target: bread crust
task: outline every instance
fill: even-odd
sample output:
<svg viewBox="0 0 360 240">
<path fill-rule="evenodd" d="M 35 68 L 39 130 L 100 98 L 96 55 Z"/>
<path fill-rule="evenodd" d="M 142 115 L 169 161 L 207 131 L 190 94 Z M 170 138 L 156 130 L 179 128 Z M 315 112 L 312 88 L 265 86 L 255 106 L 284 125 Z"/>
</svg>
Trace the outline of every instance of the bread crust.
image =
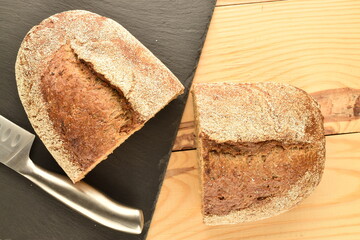
<svg viewBox="0 0 360 240">
<path fill-rule="evenodd" d="M 285 142 L 291 141 L 302 142 L 311 142 L 323 138 L 323 127 L 321 127 L 323 120 L 318 103 L 309 95 L 304 91 L 288 84 L 277 83 L 273 82 L 253 83 L 195 83 L 192 91 L 198 104 L 199 123 L 201 131 L 215 141 L 220 143 L 229 141 L 238 142 L 257 142 L 271 140 L 275 140 Z"/>
<path fill-rule="evenodd" d="M 325 141 L 322 115 L 319 106 L 314 99 L 302 90 L 287 84 L 267 82 L 265 83 L 202 83 L 194 84 L 192 91 L 194 98 L 194 109 L 195 113 L 201 187 L 204 223 L 208 225 L 231 224 L 243 222 L 255 221 L 277 215 L 288 210 L 310 195 L 320 181 L 324 169 L 325 155 Z M 271 177 L 273 173 L 283 176 L 274 181 Z M 214 153 L 218 154 L 215 159 L 210 160 Z M 278 149 L 270 150 L 275 145 Z M 276 160 L 276 156 L 284 157 Z M 238 176 L 238 180 L 234 180 L 234 176 Z M 223 203 L 228 201 L 231 206 Z M 295 173 L 289 175 L 289 170 Z"/>
<path fill-rule="evenodd" d="M 169 69 L 121 25 L 111 19 L 83 10 L 74 10 L 56 14 L 42 21 L 39 25 L 35 26 L 27 33 L 20 47 L 17 58 L 15 68 L 18 91 L 23 106 L 34 129 L 50 152 L 74 183 L 79 180 L 102 160 L 135 131 L 139 130 L 143 125 L 167 104 L 183 92 L 184 88 L 177 78 L 171 73 Z M 125 97 L 132 109 L 136 113 L 137 119 L 141 124 L 135 127 L 117 142 L 116 146 L 109 149 L 102 158 L 97 160 L 85 169 L 79 168 L 79 164 L 70 160 L 74 153 L 64 148 L 64 140 L 54 128 L 53 119 L 50 119 L 48 112 L 48 104 L 44 99 L 41 89 L 41 80 L 50 62 L 58 50 L 67 43 L 79 59 L 90 67 L 97 74 L 101 75 L 107 83 Z"/>
</svg>

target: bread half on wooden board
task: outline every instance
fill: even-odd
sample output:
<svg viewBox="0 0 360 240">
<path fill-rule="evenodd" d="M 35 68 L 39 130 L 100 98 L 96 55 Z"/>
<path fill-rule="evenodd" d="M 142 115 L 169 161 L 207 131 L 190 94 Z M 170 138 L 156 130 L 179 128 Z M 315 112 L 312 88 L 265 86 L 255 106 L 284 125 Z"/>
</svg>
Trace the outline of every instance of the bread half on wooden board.
<svg viewBox="0 0 360 240">
<path fill-rule="evenodd" d="M 325 153 L 325 142 L 323 120 L 318 104 L 306 92 L 290 85 L 269 82 L 267 83 L 204 83 L 194 84 L 192 92 L 194 99 L 197 141 L 198 146 L 203 214 L 205 224 L 211 225 L 230 224 L 260 220 L 279 214 L 290 209 L 310 194 L 319 183 L 324 169 Z"/>
<path fill-rule="evenodd" d="M 44 20 L 28 32 L 22 43 L 18 53 L 16 64 L 16 76 L 19 95 L 25 110 L 34 129 L 58 163 L 64 170 L 73 182 L 77 182 L 122 143 L 172 100 L 183 92 L 184 87 L 163 63 L 123 27 L 118 23 L 108 18 L 84 10 L 75 10 L 56 14 Z"/>
</svg>

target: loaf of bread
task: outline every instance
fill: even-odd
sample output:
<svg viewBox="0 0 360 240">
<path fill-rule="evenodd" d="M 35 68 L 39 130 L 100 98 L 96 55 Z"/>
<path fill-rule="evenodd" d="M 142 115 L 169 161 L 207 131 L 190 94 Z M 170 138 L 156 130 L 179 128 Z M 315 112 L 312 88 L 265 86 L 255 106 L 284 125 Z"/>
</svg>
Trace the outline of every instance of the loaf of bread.
<svg viewBox="0 0 360 240">
<path fill-rule="evenodd" d="M 260 220 L 279 214 L 290 209 L 310 194 L 319 183 L 324 169 L 325 153 L 325 142 L 323 120 L 318 104 L 306 92 L 290 85 L 270 82 L 266 83 L 204 83 L 194 84 L 192 92 L 194 101 L 201 187 L 203 216 L 205 224 L 211 225 L 230 224 Z"/>
<path fill-rule="evenodd" d="M 18 53 L 16 64 L 16 76 L 19 95 L 25 110 L 34 129 L 49 151 L 73 182 L 79 181 L 92 169 L 132 134 L 139 129 L 162 108 L 183 92 L 184 88 L 177 78 L 171 73 L 169 69 L 121 25 L 110 19 L 87 11 L 75 10 L 56 14 L 44 20 L 28 32 L 22 43 Z"/>
</svg>

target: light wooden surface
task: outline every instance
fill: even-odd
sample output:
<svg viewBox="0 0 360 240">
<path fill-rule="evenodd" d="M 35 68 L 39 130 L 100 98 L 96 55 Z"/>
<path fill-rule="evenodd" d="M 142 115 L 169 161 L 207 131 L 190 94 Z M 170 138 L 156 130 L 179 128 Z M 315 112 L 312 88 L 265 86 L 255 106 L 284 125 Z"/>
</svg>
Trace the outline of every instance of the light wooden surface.
<svg viewBox="0 0 360 240">
<path fill-rule="evenodd" d="M 242 82 L 273 81 L 290 83 L 307 91 L 320 103 L 325 120 L 326 134 L 360 132 L 360 1 L 342 0 L 218 0 L 194 81 L 203 82 L 238 81 Z M 173 152 L 148 236 L 147 240 L 223 240 L 242 239 L 257 240 L 261 239 L 292 240 L 298 239 L 355 240 L 360 239 L 360 133 L 327 136 L 326 168 L 321 183 L 312 195 L 296 207 L 288 212 L 272 218 L 252 223 L 210 227 L 202 224 L 197 159 L 194 143 L 194 121 L 191 95 L 188 101 L 174 149 L 183 151 Z"/>
<path fill-rule="evenodd" d="M 360 132 L 360 1 L 344 0 L 296 0 L 276 1 L 245 4 L 253 1 L 249 0 L 239 1 L 234 0 L 232 5 L 226 0 L 218 1 L 210 27 L 196 74 L 194 82 L 244 82 L 273 81 L 290 83 L 306 91 L 321 100 L 322 110 L 325 117 L 325 124 L 326 134 L 331 134 L 353 132 Z M 192 139 L 193 129 L 189 126 L 193 126 L 192 99 L 189 98 L 176 144 L 174 150 L 194 148 Z M 231 5 L 221 6 L 228 3 Z"/>
<path fill-rule="evenodd" d="M 327 153 L 326 168 L 321 183 L 312 195 L 295 208 L 283 214 L 269 219 L 251 223 L 233 225 L 210 227 L 204 225 L 201 218 L 199 184 L 196 154 L 194 150 L 177 152 L 172 154 L 153 220 L 147 240 L 220 240 L 241 239 L 245 240 L 274 239 L 280 240 L 309 239 L 343 240 L 348 239 L 355 240 L 360 239 L 360 134 L 353 134 L 339 135 L 326 137 L 326 149 Z"/>
</svg>

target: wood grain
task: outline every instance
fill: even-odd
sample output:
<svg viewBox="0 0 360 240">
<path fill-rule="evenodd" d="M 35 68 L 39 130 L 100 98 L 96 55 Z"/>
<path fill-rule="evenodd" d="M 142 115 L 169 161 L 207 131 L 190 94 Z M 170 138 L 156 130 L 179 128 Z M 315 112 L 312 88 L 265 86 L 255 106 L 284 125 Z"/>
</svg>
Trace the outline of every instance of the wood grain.
<svg viewBox="0 0 360 240">
<path fill-rule="evenodd" d="M 269 81 L 290 82 L 311 92 L 343 87 L 359 88 L 360 40 L 360 2 L 348 0 L 328 0 L 325 5 L 323 0 L 302 0 L 298 1 L 276 1 L 265 4 L 251 4 L 226 7 L 216 7 L 196 75 L 196 82 L 233 81 Z"/>
<path fill-rule="evenodd" d="M 264 3 L 267 3 L 275 1 L 287 1 L 285 0 L 217 0 L 216 6 L 218 7 L 227 6 L 237 5 L 244 4 Z"/>
<path fill-rule="evenodd" d="M 170 239 L 175 240 L 185 239 L 200 240 L 250 239 L 254 240 L 261 239 L 282 239 L 286 240 L 305 239 L 324 239 L 329 240 L 360 239 L 360 134 L 347 134 L 326 137 L 326 145 L 327 153 L 326 168 L 321 183 L 312 195 L 298 206 L 288 212 L 269 219 L 251 223 L 213 227 L 205 226 L 202 222 L 200 206 L 200 197 L 196 154 L 194 150 L 173 153 L 168 168 L 167 174 L 161 192 L 153 220 L 149 231 L 148 240 L 166 240 Z"/>
<path fill-rule="evenodd" d="M 173 151 L 186 150 L 195 148 L 195 125 L 194 121 L 193 102 L 193 98 L 191 94 L 190 94 L 187 100 L 187 101 L 182 118 L 175 141 L 173 148 Z M 196 79 L 195 77 L 194 82 Z"/>
<path fill-rule="evenodd" d="M 196 74 L 193 82 L 258 82 L 265 81 L 286 82 L 303 89 L 317 98 L 321 104 L 323 113 L 326 118 L 325 128 L 327 134 L 334 134 L 360 131 L 360 119 L 353 114 L 347 114 L 356 111 L 356 100 L 360 95 L 360 1 L 340 0 L 330 0 L 325 3 L 321 0 L 300 0 L 296 1 L 274 1 L 270 3 L 263 3 L 245 4 L 226 7 L 216 7 Z M 189 98 L 182 122 L 189 126 L 193 120 L 192 105 L 192 99 Z M 189 148 L 192 134 L 187 126 L 186 132 L 181 127 L 178 135 L 182 140 L 187 139 L 185 148 Z M 177 150 L 181 149 L 181 145 L 177 144 Z"/>
<path fill-rule="evenodd" d="M 311 93 L 313 97 L 321 106 L 322 113 L 324 117 L 324 122 L 331 122 L 342 121 L 355 120 L 360 118 L 360 89 L 342 88 L 322 91 Z"/>
</svg>

